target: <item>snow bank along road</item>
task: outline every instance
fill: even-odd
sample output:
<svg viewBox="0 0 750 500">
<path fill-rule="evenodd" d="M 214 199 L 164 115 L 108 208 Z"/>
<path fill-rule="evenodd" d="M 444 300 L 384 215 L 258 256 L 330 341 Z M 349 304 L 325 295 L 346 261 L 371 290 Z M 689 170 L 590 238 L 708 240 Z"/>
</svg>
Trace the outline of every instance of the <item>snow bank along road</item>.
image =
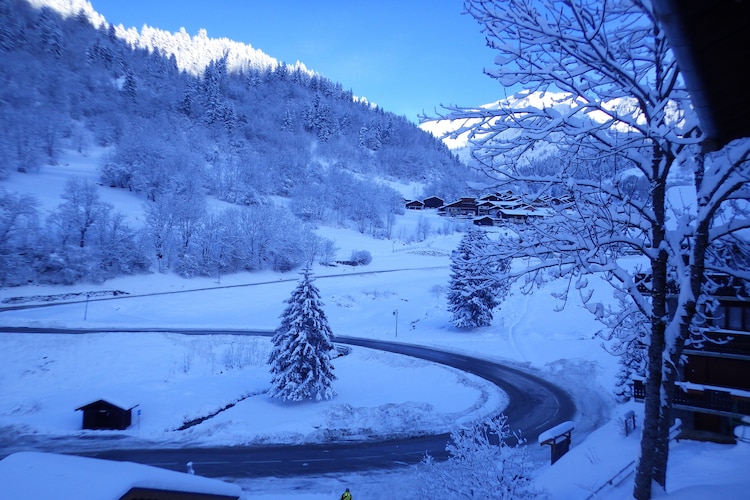
<svg viewBox="0 0 750 500">
<path fill-rule="evenodd" d="M 449 438 L 448 433 L 373 442 L 337 442 L 309 445 L 172 449 L 122 449 L 80 453 L 87 456 L 137 462 L 183 472 L 189 460 L 198 474 L 210 477 L 279 477 L 391 468 L 419 462 L 427 452 L 437 459 L 447 459 L 445 448 Z M 393 352 L 447 365 L 482 377 L 503 389 L 509 395 L 509 405 L 504 411 L 512 430 L 518 430 L 529 443 L 534 443 L 540 433 L 564 421 L 573 419 L 576 411 L 572 398 L 564 390 L 545 380 L 517 369 L 472 356 L 421 346 L 360 338 L 336 336 L 333 342 Z M 0 332 L 29 333 L 98 333 L 102 330 L 72 329 L 37 329 L 1 327 Z M 178 330 L 158 329 L 173 333 L 196 334 L 233 334 L 270 336 L 273 332 L 261 331 Z"/>
</svg>

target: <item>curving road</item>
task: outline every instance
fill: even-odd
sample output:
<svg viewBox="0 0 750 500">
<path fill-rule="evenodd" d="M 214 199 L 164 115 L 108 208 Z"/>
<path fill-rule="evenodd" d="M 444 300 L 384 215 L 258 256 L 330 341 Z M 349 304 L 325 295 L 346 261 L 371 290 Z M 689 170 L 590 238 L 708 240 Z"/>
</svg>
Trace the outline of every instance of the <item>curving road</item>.
<svg viewBox="0 0 750 500">
<path fill-rule="evenodd" d="M 123 449 L 81 453 L 87 456 L 136 462 L 184 472 L 186 462 L 192 461 L 196 473 L 210 477 L 278 477 L 391 468 L 419 462 L 427 452 L 438 460 L 447 458 L 445 447 L 449 438 L 449 434 L 440 434 L 371 442 L 333 442 L 327 444 L 244 447 L 157 449 Z M 561 388 L 545 380 L 518 369 L 475 357 L 428 347 L 377 340 L 336 336 L 334 342 L 393 352 L 447 365 L 479 376 L 497 385 L 509 395 L 509 405 L 504 411 L 512 430 L 517 431 L 530 443 L 534 443 L 541 432 L 564 421 L 573 419 L 576 409 L 571 397 Z M 192 334 L 216 334 L 271 335 L 265 331 L 211 330 L 181 330 L 159 329 L 159 331 Z M 71 329 L 33 329 L 4 327 L 0 331 L 48 333 L 92 333 L 101 330 Z"/>
<path fill-rule="evenodd" d="M 561 388 L 545 380 L 518 369 L 496 363 L 492 361 L 463 354 L 423 346 L 349 337 L 335 337 L 336 342 L 372 348 L 411 356 L 450 366 L 483 378 L 495 384 L 507 393 L 510 401 L 503 413 L 507 416 L 512 429 L 520 430 L 522 437 L 533 443 L 542 432 L 562 422 L 573 419 L 576 410 L 574 402 L 568 393 Z"/>
</svg>

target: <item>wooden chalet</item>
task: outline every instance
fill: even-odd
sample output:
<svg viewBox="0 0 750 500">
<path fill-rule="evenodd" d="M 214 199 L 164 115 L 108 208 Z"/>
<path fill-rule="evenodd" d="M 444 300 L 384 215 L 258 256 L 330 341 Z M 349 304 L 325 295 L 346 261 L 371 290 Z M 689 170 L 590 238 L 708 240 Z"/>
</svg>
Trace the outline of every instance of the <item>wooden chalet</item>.
<svg viewBox="0 0 750 500">
<path fill-rule="evenodd" d="M 464 217 L 477 215 L 477 205 L 476 198 L 470 197 L 463 197 L 458 200 L 444 206 L 446 214 L 453 217 Z"/>
<path fill-rule="evenodd" d="M 525 223 L 528 221 L 529 215 L 528 211 L 521 209 L 517 209 L 513 210 L 509 209 L 503 209 L 498 211 L 498 217 L 504 221 L 518 223 Z"/>
<path fill-rule="evenodd" d="M 424 207 L 424 203 L 418 200 L 410 200 L 405 203 L 405 208 L 409 210 L 422 210 Z"/>
<path fill-rule="evenodd" d="M 123 430 L 128 428 L 132 422 L 132 410 L 138 405 L 125 405 L 115 404 L 101 399 L 75 409 L 83 412 L 82 429 L 107 430 Z"/>
<path fill-rule="evenodd" d="M 685 348 L 686 363 L 682 366 L 680 387 L 675 394 L 674 402 L 675 414 L 683 421 L 683 427 L 694 432 L 733 438 L 733 430 L 743 416 L 750 416 L 750 298 L 739 296 L 732 289 L 724 289 L 718 298 L 719 306 L 708 321 L 708 327 L 705 331 L 706 340 L 699 345 L 692 345 Z"/>
<path fill-rule="evenodd" d="M 503 222 L 490 216 L 484 216 L 482 217 L 478 217 L 473 220 L 473 224 L 479 226 L 492 226 L 499 225 Z"/>
<path fill-rule="evenodd" d="M 442 214 L 452 217 L 474 218 L 473 222 L 477 225 L 500 225 L 504 222 L 524 223 L 532 218 L 550 215 L 553 210 L 551 203 L 544 202 L 540 205 L 530 204 L 510 191 L 484 195 L 479 198 L 463 197 L 452 203 L 443 206 L 439 209 Z"/>
<path fill-rule="evenodd" d="M 425 209 L 436 209 L 442 207 L 444 204 L 444 200 L 440 198 L 435 196 L 431 196 L 423 200 L 423 204 Z"/>
<path fill-rule="evenodd" d="M 481 196 L 478 200 L 478 203 L 493 202 L 502 200 L 501 196 L 498 194 L 487 194 L 489 195 L 485 195 Z"/>
<path fill-rule="evenodd" d="M 682 0 L 654 0 L 656 16 L 669 41 L 700 122 L 704 152 L 719 150 L 735 139 L 750 137 L 750 123 L 745 115 L 750 104 L 750 94 L 746 92 L 748 79 L 738 72 L 736 61 L 750 58 L 750 1 L 686 2 Z M 733 427 L 750 414 L 750 299 L 747 293 L 737 293 L 742 287 L 726 286 L 715 295 L 720 305 L 711 318 L 706 319 L 705 340 L 700 344 L 688 345 L 684 351 L 686 360 L 681 369 L 681 381 L 676 389 L 673 405 L 673 414 L 681 419 L 688 433 L 722 437 L 734 441 Z M 634 395 L 643 397 L 643 384 L 634 383 Z"/>
<path fill-rule="evenodd" d="M 477 203 L 476 211 L 477 209 L 477 215 L 482 216 L 493 216 L 497 214 L 499 208 L 494 202 L 490 201 L 481 201 Z"/>
<path fill-rule="evenodd" d="M 680 367 L 679 380 L 676 384 L 672 408 L 673 416 L 682 421 L 682 433 L 683 437 L 734 442 L 734 428 L 742 423 L 742 418 L 750 416 L 750 298 L 745 292 L 737 293 L 742 287 L 737 286 L 724 286 L 714 295 L 720 305 L 706 320 L 703 341 L 686 346 L 683 352 L 686 362 Z M 643 400 L 645 394 L 642 380 L 634 380 L 634 399 Z"/>
<path fill-rule="evenodd" d="M 548 204 L 554 206 L 561 205 L 565 205 L 573 203 L 575 199 L 572 195 L 568 194 L 564 194 L 560 195 L 554 196 L 549 196 L 548 200 Z"/>
<path fill-rule="evenodd" d="M 479 201 L 506 201 L 512 199 L 516 199 L 519 197 L 511 190 L 507 190 L 502 192 L 497 192 L 484 195 L 479 198 Z"/>
</svg>

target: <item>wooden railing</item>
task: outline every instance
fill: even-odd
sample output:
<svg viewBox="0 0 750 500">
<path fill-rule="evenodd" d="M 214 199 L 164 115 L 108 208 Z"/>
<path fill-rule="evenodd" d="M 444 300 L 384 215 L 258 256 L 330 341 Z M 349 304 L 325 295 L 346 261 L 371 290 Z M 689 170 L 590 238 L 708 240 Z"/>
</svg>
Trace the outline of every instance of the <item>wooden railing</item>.
<svg viewBox="0 0 750 500">
<path fill-rule="evenodd" d="M 743 397 L 733 395 L 728 391 L 705 388 L 701 390 L 695 389 L 684 390 L 679 384 L 675 389 L 672 403 L 674 407 L 680 407 L 707 410 L 713 413 L 728 415 L 750 415 L 750 399 Z M 642 401 L 645 397 L 645 390 L 643 380 L 633 380 L 633 396 L 636 401 Z"/>
</svg>

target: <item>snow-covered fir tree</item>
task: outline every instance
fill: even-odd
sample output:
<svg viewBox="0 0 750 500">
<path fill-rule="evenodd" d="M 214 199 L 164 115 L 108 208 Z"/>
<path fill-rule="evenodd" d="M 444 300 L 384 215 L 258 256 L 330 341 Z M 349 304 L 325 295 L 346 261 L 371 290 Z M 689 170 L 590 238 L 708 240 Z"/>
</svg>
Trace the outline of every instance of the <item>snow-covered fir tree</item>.
<svg viewBox="0 0 750 500">
<path fill-rule="evenodd" d="M 485 232 L 477 228 L 472 227 L 465 233 L 456 249 L 451 254 L 451 276 L 449 285 L 448 300 L 449 310 L 452 314 L 451 323 L 460 328 L 474 328 L 491 325 L 493 317 L 493 310 L 499 303 L 504 292 L 495 280 L 490 278 L 493 272 L 506 269 L 509 265 L 509 260 L 501 260 L 493 257 L 489 251 L 490 241 Z"/>
<path fill-rule="evenodd" d="M 315 285 L 310 268 L 302 270 L 300 282 L 287 300 L 288 305 L 281 316 L 281 323 L 272 340 L 274 346 L 269 357 L 272 376 L 272 386 L 269 396 L 289 401 L 316 400 L 330 399 L 335 396 L 332 386 L 335 377 L 331 360 L 334 347 L 331 340 L 332 334 L 327 318 L 322 308 L 319 291 Z"/>
</svg>

